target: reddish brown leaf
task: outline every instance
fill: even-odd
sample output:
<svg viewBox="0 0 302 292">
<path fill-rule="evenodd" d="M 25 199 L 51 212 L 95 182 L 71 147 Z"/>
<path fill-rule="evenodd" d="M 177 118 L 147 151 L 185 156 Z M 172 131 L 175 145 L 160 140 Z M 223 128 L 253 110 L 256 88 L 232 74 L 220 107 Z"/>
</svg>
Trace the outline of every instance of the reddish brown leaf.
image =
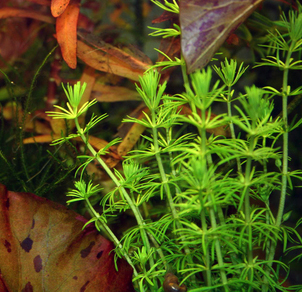
<svg viewBox="0 0 302 292">
<path fill-rule="evenodd" d="M 14 61 L 22 55 L 31 45 L 35 41 L 40 24 L 39 21 L 31 21 L 29 24 L 26 18 L 11 18 L 3 21 L 3 25 L 0 29 L 0 55 L 1 53 L 0 68 L 3 69 L 9 63 L 12 65 Z M 1 8 L 0 13 L 1 15 Z"/>
<path fill-rule="evenodd" d="M 66 131 L 67 124 L 65 123 L 68 123 L 68 127 L 69 129 L 73 129 L 75 125 L 73 120 L 69 120 L 65 121 L 64 119 L 54 119 L 50 118 L 49 122 L 52 130 L 54 134 L 60 136 L 57 138 L 60 138 L 62 133 L 65 133 Z M 56 108 L 51 109 L 55 112 L 62 112 L 57 108 Z M 35 137 L 30 137 L 33 138 Z M 50 140 L 49 142 L 51 142 Z M 33 141 L 32 143 L 34 143 Z"/>
<path fill-rule="evenodd" d="M 62 14 L 57 18 L 56 25 L 57 39 L 61 49 L 63 58 L 70 68 L 75 69 L 77 64 L 76 50 L 77 48 L 77 24 L 79 13 L 80 0 L 71 0 L 68 6 Z"/>
<path fill-rule="evenodd" d="M 10 7 L 5 7 L 0 9 L 0 19 L 11 17 L 24 17 L 31 18 L 45 22 L 50 23 L 55 23 L 55 19 L 50 15 L 40 12 L 29 9 L 16 8 Z"/>
<path fill-rule="evenodd" d="M 51 3 L 51 12 L 54 17 L 58 17 L 64 12 L 68 5 L 70 1 L 71 0 L 52 0 Z"/>
<path fill-rule="evenodd" d="M 161 41 L 159 49 L 162 52 L 167 56 L 172 59 L 176 59 L 174 58 L 176 57 L 180 58 L 180 40 L 177 36 L 177 38 L 173 37 L 168 37 L 170 38 L 163 38 Z M 161 82 L 168 81 L 172 72 L 177 68 L 173 66 L 162 71 L 162 67 L 159 67 L 158 69 L 161 75 Z M 164 55 L 159 53 L 158 56 L 157 62 L 167 61 L 168 60 Z"/>
<path fill-rule="evenodd" d="M 190 73 L 205 66 L 211 59 L 217 50 L 223 43 L 231 32 L 237 28 L 256 8 L 263 0 L 243 0 L 239 1 L 229 0 L 182 0 L 180 3 L 180 21 L 182 34 L 181 35 L 181 44 L 182 52 L 186 62 L 188 73 Z"/>
<path fill-rule="evenodd" d="M 160 23 L 168 20 L 172 20 L 173 22 L 178 21 L 178 15 L 174 13 L 166 11 L 164 11 L 159 17 L 153 20 L 152 21 L 153 24 L 158 23 Z"/>
<path fill-rule="evenodd" d="M 51 4 L 51 0 L 27 0 L 27 1 L 35 3 L 46 6 L 50 6 Z"/>
<path fill-rule="evenodd" d="M 29 193 L 19 193 L 7 191 L 5 187 L 0 184 L 0 267 L 1 271 L 0 278 L 0 290 L 9 292 L 20 291 L 62 291 L 117 292 L 130 292 L 134 291 L 131 281 L 132 269 L 122 260 L 118 261 L 118 273 L 115 269 L 112 250 L 113 244 L 100 235 L 91 225 L 82 230 L 83 225 L 88 220 L 60 205 Z"/>
<path fill-rule="evenodd" d="M 78 41 L 77 53 L 79 58 L 83 60 L 85 63 L 94 68 L 101 71 L 114 74 L 131 79 L 137 81 L 139 78 L 150 66 L 149 62 L 142 61 L 140 56 L 135 57 L 131 54 L 106 43 L 102 41 L 97 39 L 93 36 L 82 33 L 77 34 L 91 45 L 90 46 L 79 40 Z"/>
</svg>

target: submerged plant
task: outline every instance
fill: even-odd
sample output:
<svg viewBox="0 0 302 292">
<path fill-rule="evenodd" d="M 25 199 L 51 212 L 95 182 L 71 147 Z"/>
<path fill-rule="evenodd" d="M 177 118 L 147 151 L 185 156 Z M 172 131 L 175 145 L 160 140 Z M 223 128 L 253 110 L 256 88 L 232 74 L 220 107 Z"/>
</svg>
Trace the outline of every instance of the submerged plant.
<svg viewBox="0 0 302 292">
<path fill-rule="evenodd" d="M 282 35 L 278 30 L 270 36 L 270 48 L 276 55 L 267 57 L 256 66 L 275 66 L 283 72 L 283 82 L 281 90 L 272 87 L 258 88 L 254 86 L 246 87 L 244 93 L 236 93 L 233 88 L 247 69 L 233 60 L 226 60 L 213 68 L 221 79 L 213 84 L 213 70 L 209 67 L 186 75 L 186 65 L 182 58 L 158 63 L 141 77 L 136 88 L 149 111 L 143 112 L 143 119 L 128 117 L 122 122 L 139 124 L 147 129 L 140 144 L 124 158 L 121 171 L 109 168 L 102 158 L 108 151 L 109 147 L 120 142 L 117 138 L 98 152 L 93 148 L 87 138 L 89 130 L 105 118 L 105 114 L 99 117 L 93 116 L 83 128 L 77 118 L 96 102 L 89 102 L 78 108 L 85 86 L 79 83 L 72 87 L 67 85 L 68 110 L 56 105 L 62 112 L 48 112 L 55 119 L 71 119 L 75 121 L 76 133 L 53 141 L 54 146 L 72 138 L 80 137 L 91 154 L 78 156 L 85 161 L 77 171 L 75 188 L 67 194 L 73 198 L 67 202 L 85 201 L 92 216 L 91 221 L 115 243 L 116 256 L 125 258 L 134 269 L 133 281 L 137 291 L 225 291 L 288 291 L 281 285 L 280 270 L 288 272 L 289 267 L 275 256 L 277 244 L 281 244 L 286 252 L 288 241 L 302 242 L 300 236 L 295 229 L 282 225 L 289 215 L 284 213 L 285 196 L 292 187 L 291 178 L 301 179 L 301 171 L 290 171 L 288 165 L 288 133 L 302 124 L 302 119 L 291 125 L 288 120 L 288 96 L 301 95 L 301 87 L 292 90 L 289 84 L 288 73 L 290 69 L 301 70 L 301 61 L 294 61 L 301 49 L 301 24 L 302 15 L 301 6 L 299 12 L 291 12 L 288 20 L 285 16 L 275 25 L 288 30 Z M 173 95 L 166 94 L 166 82 L 160 83 L 160 75 L 155 68 L 160 67 L 182 66 L 185 92 Z M 101 188 L 82 176 L 85 169 L 90 162 L 98 162 L 116 185 L 111 191 L 101 197 Z M 125 212 L 131 212 L 137 222 L 119 238 L 108 226 L 109 219 Z M 282 99 L 282 117 L 273 118 L 274 101 L 279 95 Z M 216 116 L 212 112 L 213 102 L 226 103 L 227 112 Z M 270 208 L 270 198 L 272 194 L 279 195 L 280 200 L 277 215 Z M 156 35 L 173 36 L 181 33 L 177 25 L 173 30 L 157 30 Z M 91 196 L 99 196 L 101 212 L 91 204 Z M 166 6 L 174 13 L 178 13 L 177 3 L 172 4 L 165 1 Z M 281 149 L 277 145 L 278 140 L 284 141 Z"/>
</svg>

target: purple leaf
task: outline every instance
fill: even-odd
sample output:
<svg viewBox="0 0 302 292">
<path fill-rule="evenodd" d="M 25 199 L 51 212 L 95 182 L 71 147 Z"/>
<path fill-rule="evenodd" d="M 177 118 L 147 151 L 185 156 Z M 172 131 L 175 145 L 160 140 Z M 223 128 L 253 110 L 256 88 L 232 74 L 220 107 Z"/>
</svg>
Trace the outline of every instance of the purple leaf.
<svg viewBox="0 0 302 292">
<path fill-rule="evenodd" d="M 223 43 L 231 32 L 237 28 L 256 8 L 263 0 L 180 0 L 180 7 L 181 42 L 182 53 L 186 62 L 188 73 L 191 73 L 197 69 L 203 68 L 211 59 L 215 53 Z"/>
</svg>

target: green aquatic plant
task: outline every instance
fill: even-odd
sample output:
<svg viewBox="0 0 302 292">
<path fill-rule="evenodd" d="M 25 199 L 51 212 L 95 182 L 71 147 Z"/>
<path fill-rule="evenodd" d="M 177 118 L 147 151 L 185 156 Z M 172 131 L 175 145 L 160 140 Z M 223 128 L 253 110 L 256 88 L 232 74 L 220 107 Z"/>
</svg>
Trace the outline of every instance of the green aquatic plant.
<svg viewBox="0 0 302 292">
<path fill-rule="evenodd" d="M 301 61 L 296 59 L 301 51 L 302 25 L 301 6 L 299 11 L 290 13 L 288 19 L 283 15 L 280 21 L 275 22 L 276 26 L 287 30 L 283 33 L 270 31 L 267 48 L 276 55 L 267 57 L 255 66 L 274 66 L 284 74 L 282 88 L 278 89 L 268 86 L 261 88 L 254 86 L 248 87 L 240 94 L 233 87 L 248 69 L 234 60 L 226 60 L 213 68 L 221 80 L 213 83 L 213 70 L 209 67 L 187 75 L 185 63 L 182 58 L 158 63 L 140 78 L 136 88 L 148 109 L 142 119 L 127 117 L 122 122 L 139 124 L 147 128 L 139 145 L 124 158 L 121 170 L 109 168 L 102 158 L 111 146 L 119 143 L 121 139 L 115 139 L 98 152 L 89 143 L 87 136 L 92 128 L 106 118 L 106 113 L 98 117 L 93 114 L 86 126 L 81 126 L 78 117 L 94 104 L 94 100 L 86 103 L 79 109 L 79 104 L 86 85 L 78 82 L 74 87 L 67 85 L 66 95 L 68 99 L 67 108 L 56 106 L 62 112 L 47 112 L 54 119 L 73 119 L 77 132 L 53 141 L 53 145 L 61 144 L 72 138 L 80 137 L 91 154 L 77 156 L 83 161 L 76 174 L 75 188 L 68 193 L 71 198 L 68 202 L 84 201 L 92 216 L 88 223 L 94 222 L 99 231 L 107 235 L 114 243 L 116 256 L 125 258 L 133 268 L 133 283 L 137 291 L 185 291 L 184 283 L 190 292 L 207 291 L 288 291 L 282 284 L 280 272 L 288 273 L 289 266 L 276 256 L 276 246 L 281 245 L 286 252 L 289 242 L 301 243 L 301 237 L 295 229 L 284 225 L 290 214 L 284 214 L 285 197 L 293 186 L 291 179 L 296 178 L 301 179 L 301 171 L 288 169 L 288 133 L 302 124 L 302 118 L 293 124 L 288 121 L 288 96 L 301 96 L 301 87 L 292 90 L 288 74 L 289 70 L 301 70 Z M 160 83 L 160 75 L 156 68 L 161 67 L 181 66 L 184 80 L 184 92 L 173 95 L 166 94 L 166 82 Z M 103 196 L 101 188 L 83 175 L 88 164 L 93 162 L 100 164 L 114 183 L 114 188 Z M 108 225 L 109 220 L 127 212 L 133 213 L 136 223 L 119 237 Z M 274 99 L 282 97 L 282 116 L 273 117 Z M 157 29 L 156 35 L 173 36 L 181 33 L 177 25 L 173 30 Z M 226 103 L 226 112 L 218 115 L 212 114 L 213 103 Z M 270 197 L 279 195 L 279 207 L 276 215 L 270 208 Z M 163 287 L 166 273 L 174 273 L 180 280 L 178 284 L 175 279 Z M 101 209 L 95 207 L 91 202 L 92 195 L 99 198 Z M 174 1 L 168 8 L 174 13 L 179 13 Z M 183 108 L 189 109 L 187 115 L 182 112 Z M 297 291 L 302 287 L 291 287 Z M 282 147 L 277 146 L 282 140 Z"/>
</svg>

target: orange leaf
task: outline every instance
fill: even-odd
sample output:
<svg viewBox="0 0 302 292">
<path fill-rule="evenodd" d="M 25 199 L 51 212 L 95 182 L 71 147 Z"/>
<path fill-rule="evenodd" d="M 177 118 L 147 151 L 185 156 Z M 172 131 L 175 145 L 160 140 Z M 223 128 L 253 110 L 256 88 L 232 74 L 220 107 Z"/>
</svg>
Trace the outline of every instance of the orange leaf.
<svg viewBox="0 0 302 292">
<path fill-rule="evenodd" d="M 72 0 L 68 6 L 65 10 L 57 19 L 56 24 L 57 40 L 61 48 L 63 58 L 67 64 L 70 68 L 75 69 L 77 64 L 76 50 L 77 44 L 77 24 L 79 13 L 80 0 Z"/>
<path fill-rule="evenodd" d="M 54 17 L 58 17 L 64 12 L 68 5 L 70 1 L 71 0 L 52 0 L 51 3 L 51 12 Z"/>
<path fill-rule="evenodd" d="M 82 227 L 88 221 L 78 214 L 58 204 L 32 194 L 7 191 L 5 187 L 0 184 L 0 271 L 0 290 L 9 292 L 18 291 L 78 291 L 101 292 L 109 291 L 122 292 L 134 292 L 131 279 L 133 269 L 123 260 L 117 260 L 118 272 L 116 271 L 114 261 L 113 244 L 99 234 L 93 226 L 89 225 L 82 231 Z"/>
</svg>

